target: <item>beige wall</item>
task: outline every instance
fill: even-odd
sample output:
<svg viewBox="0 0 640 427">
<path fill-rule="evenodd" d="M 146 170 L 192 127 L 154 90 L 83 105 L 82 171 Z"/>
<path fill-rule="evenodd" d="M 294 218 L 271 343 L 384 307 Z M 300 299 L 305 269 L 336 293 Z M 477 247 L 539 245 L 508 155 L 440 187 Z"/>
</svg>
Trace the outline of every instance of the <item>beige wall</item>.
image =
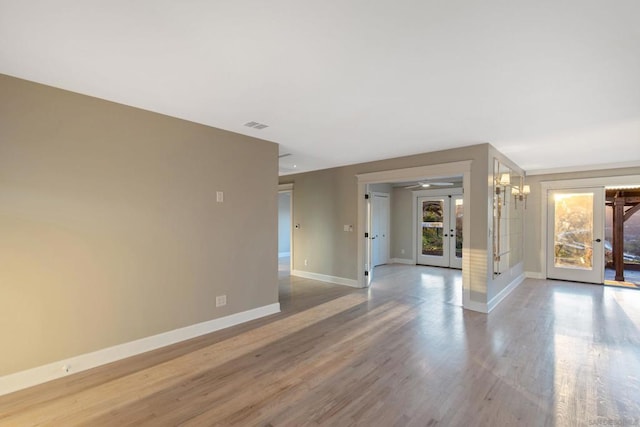
<svg viewBox="0 0 640 427">
<path fill-rule="evenodd" d="M 391 204 L 391 257 L 395 258 L 411 260 L 415 262 L 415 255 L 413 245 L 413 234 L 416 228 L 413 217 L 413 194 L 411 190 L 401 187 L 393 188 Z M 404 255 L 401 251 L 404 250 Z"/>
<path fill-rule="evenodd" d="M 470 248 L 473 272 L 470 287 L 472 301 L 486 302 L 487 266 L 487 236 L 488 162 L 489 143 L 472 146 L 348 166 L 281 177 L 279 183 L 294 183 L 294 223 L 299 223 L 302 227 L 294 232 L 294 269 L 349 279 L 357 279 L 357 232 L 343 232 L 343 224 L 357 224 L 357 174 L 471 160 L 471 204 L 468 209 L 471 220 Z M 306 258 L 309 265 L 303 265 Z"/>
<path fill-rule="evenodd" d="M 277 145 L 268 142 L 0 75 L 0 336 L 2 340 L 0 376 L 80 354 L 277 302 Z M 228 306 L 215 309 L 215 295 L 227 294 Z M 224 203 L 216 203 L 215 191 L 224 191 Z"/>
<path fill-rule="evenodd" d="M 547 274 L 542 271 L 540 258 L 541 246 L 541 242 L 544 235 L 544 231 L 541 227 L 541 220 L 542 210 L 546 205 L 544 206 L 541 191 L 541 182 L 546 181 L 554 181 L 569 180 L 591 178 L 599 178 L 634 175 L 640 175 L 640 167 L 629 168 L 611 169 L 577 172 L 526 176 L 526 180 L 531 188 L 531 193 L 528 198 L 527 203 L 527 208 L 525 216 L 525 271 L 535 274 Z"/>
</svg>

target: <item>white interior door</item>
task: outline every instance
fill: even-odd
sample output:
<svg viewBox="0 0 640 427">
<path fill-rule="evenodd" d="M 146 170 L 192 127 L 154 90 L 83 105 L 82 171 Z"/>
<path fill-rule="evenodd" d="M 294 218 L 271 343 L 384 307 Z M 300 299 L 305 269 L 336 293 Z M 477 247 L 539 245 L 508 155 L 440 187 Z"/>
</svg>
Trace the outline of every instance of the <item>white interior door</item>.
<svg viewBox="0 0 640 427">
<path fill-rule="evenodd" d="M 547 250 L 547 278 L 603 284 L 604 277 L 604 188 L 600 187 L 588 188 L 553 190 L 548 190 L 548 211 Z"/>
<path fill-rule="evenodd" d="M 380 265 L 388 263 L 389 257 L 389 242 L 390 214 L 390 201 L 389 194 L 383 193 L 372 193 L 372 234 L 371 238 L 372 248 L 372 263 L 374 267 Z"/>
</svg>

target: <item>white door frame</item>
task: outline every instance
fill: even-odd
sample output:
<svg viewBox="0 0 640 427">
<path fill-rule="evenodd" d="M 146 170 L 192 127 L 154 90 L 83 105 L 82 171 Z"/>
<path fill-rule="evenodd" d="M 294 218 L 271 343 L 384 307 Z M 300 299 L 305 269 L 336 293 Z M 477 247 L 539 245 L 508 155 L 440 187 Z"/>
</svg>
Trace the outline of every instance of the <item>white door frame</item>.
<svg viewBox="0 0 640 427">
<path fill-rule="evenodd" d="M 450 228 L 449 232 L 450 238 L 450 260 L 449 265 L 451 268 L 462 269 L 462 258 L 456 256 L 456 234 L 458 230 L 457 224 L 456 209 L 456 200 L 462 200 L 463 218 L 463 224 L 464 222 L 464 199 L 462 194 L 449 194 L 450 206 L 450 217 L 449 215 Z M 451 234 L 451 230 L 454 230 L 454 235 Z"/>
<path fill-rule="evenodd" d="M 370 270 L 370 251 L 366 251 L 368 239 L 364 237 L 368 225 L 367 208 L 368 204 L 365 198 L 368 188 L 368 184 L 421 180 L 437 177 L 443 177 L 457 175 L 463 175 L 463 202 L 465 206 L 470 207 L 471 160 L 402 169 L 375 172 L 356 175 L 358 183 L 358 192 L 357 196 L 358 216 L 357 226 L 358 240 L 356 264 L 359 287 L 365 287 L 369 286 Z M 471 281 L 470 246 L 470 216 L 466 214 L 463 218 L 463 263 L 462 274 L 463 296 L 463 307 L 468 308 L 472 303 L 470 298 L 471 290 L 470 285 Z M 415 243 L 412 250 L 415 251 Z"/>
<path fill-rule="evenodd" d="M 603 185 L 596 187 L 590 187 L 548 190 L 546 195 L 548 210 L 547 216 L 548 220 L 547 229 L 547 269 L 546 274 L 548 278 L 576 281 L 587 283 L 604 284 L 604 238 L 605 190 Z M 555 243 L 556 233 L 553 213 L 557 205 L 552 195 L 557 194 L 593 194 L 591 211 L 593 216 L 592 228 L 593 234 L 591 268 L 555 267 Z"/>
<path fill-rule="evenodd" d="M 289 193 L 290 207 L 290 229 L 289 227 L 290 234 L 289 238 L 290 250 L 290 271 L 294 270 L 293 269 L 294 251 L 294 236 L 293 232 L 294 228 L 293 198 L 293 186 L 292 182 L 291 184 L 279 184 L 278 189 L 278 193 Z"/>
<path fill-rule="evenodd" d="M 636 186 L 640 185 L 640 175 L 622 175 L 618 176 L 612 176 L 606 177 L 564 180 L 550 181 L 540 181 L 540 198 L 541 220 L 540 225 L 541 235 L 539 251 L 540 273 L 543 278 L 547 278 L 547 257 L 548 221 L 548 200 L 547 195 L 549 190 L 559 190 L 575 188 L 582 188 L 604 186 Z"/>
<path fill-rule="evenodd" d="M 414 231 L 416 242 L 416 264 L 427 265 L 441 267 L 449 267 L 449 257 L 450 241 L 448 237 L 448 233 L 450 216 L 450 199 L 448 195 L 444 195 L 438 196 L 433 195 L 429 196 L 416 197 L 417 205 L 415 215 L 417 219 L 414 223 Z M 423 232 L 423 217 L 421 212 L 424 207 L 423 202 L 442 202 L 442 255 L 423 255 L 422 250 L 422 242 L 420 238 Z"/>
<path fill-rule="evenodd" d="M 413 192 L 412 201 L 412 223 L 417 227 L 418 216 L 417 213 L 418 206 L 417 202 L 420 197 L 443 196 L 462 196 L 463 204 L 467 202 L 463 192 L 463 188 L 448 188 L 428 190 L 419 190 Z M 412 236 L 412 244 L 415 251 L 413 258 L 417 265 L 417 255 L 418 257 L 417 248 L 418 243 L 417 236 L 419 234 L 415 230 Z M 471 221 L 463 216 L 463 249 L 464 247 L 464 229 L 467 225 L 467 221 Z M 462 265 L 458 268 L 462 269 Z"/>
</svg>

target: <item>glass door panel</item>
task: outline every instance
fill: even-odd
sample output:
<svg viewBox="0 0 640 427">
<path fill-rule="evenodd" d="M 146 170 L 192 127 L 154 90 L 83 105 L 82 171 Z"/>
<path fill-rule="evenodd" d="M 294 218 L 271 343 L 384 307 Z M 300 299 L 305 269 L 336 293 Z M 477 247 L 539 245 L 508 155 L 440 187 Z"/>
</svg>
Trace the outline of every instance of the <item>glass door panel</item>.
<svg viewBox="0 0 640 427">
<path fill-rule="evenodd" d="M 445 198 L 418 198 L 420 221 L 418 264 L 445 266 L 449 266 L 448 253 L 449 249 L 448 216 L 448 207 L 445 207 Z"/>
<path fill-rule="evenodd" d="M 424 201 L 422 205 L 423 206 L 422 233 L 422 255 L 443 256 L 443 213 L 444 207 L 442 201 Z"/>
<path fill-rule="evenodd" d="M 463 196 L 452 196 L 451 200 L 450 237 L 451 241 L 452 241 L 450 253 L 450 266 L 456 268 L 462 269 L 462 238 L 463 216 L 464 212 L 463 205 Z"/>
<path fill-rule="evenodd" d="M 552 278 L 603 284 L 604 272 L 603 236 L 604 232 L 604 188 L 579 189 L 555 190 L 549 191 L 548 212 L 547 277 Z"/>
</svg>

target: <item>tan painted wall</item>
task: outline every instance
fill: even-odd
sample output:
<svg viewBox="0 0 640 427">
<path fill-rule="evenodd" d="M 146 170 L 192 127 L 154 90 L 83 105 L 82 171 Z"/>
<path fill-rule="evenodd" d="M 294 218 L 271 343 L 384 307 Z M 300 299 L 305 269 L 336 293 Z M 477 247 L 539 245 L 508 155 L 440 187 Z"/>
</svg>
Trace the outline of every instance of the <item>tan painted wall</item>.
<svg viewBox="0 0 640 427">
<path fill-rule="evenodd" d="M 357 224 L 357 174 L 447 163 L 472 159 L 471 174 L 471 205 L 468 212 L 472 221 L 470 242 L 472 254 L 474 272 L 471 287 L 471 297 L 473 301 L 486 302 L 487 246 L 487 202 L 488 188 L 487 181 L 489 144 L 480 144 L 472 146 L 385 160 L 281 177 L 280 183 L 294 183 L 294 223 L 299 223 L 302 227 L 294 232 L 294 269 L 350 279 L 357 279 L 356 263 L 357 253 L 357 239 L 356 232 L 343 232 L 343 224 Z M 304 259 L 308 259 L 308 266 L 304 265 Z"/>
<path fill-rule="evenodd" d="M 277 302 L 277 145 L 268 142 L 0 75 L 0 336 L 2 340 L 0 376 L 99 349 Z M 228 306 L 215 309 L 215 295 L 227 294 Z M 224 191 L 225 203 L 215 203 L 215 191 Z"/>
<path fill-rule="evenodd" d="M 528 206 L 525 217 L 525 271 L 533 273 L 542 274 L 547 273 L 541 271 L 540 253 L 542 237 L 545 231 L 541 229 L 542 201 L 543 203 L 540 183 L 543 181 L 553 181 L 617 176 L 636 175 L 640 175 L 640 167 L 629 168 L 611 169 L 555 174 L 549 174 L 528 176 L 526 179 L 531 188 L 531 193 L 528 198 L 527 205 Z"/>
<path fill-rule="evenodd" d="M 391 211 L 392 211 L 391 218 L 392 222 L 391 227 L 391 257 L 394 258 L 406 259 L 415 261 L 415 255 L 413 245 L 413 235 L 415 228 L 413 216 L 413 193 L 409 190 L 401 187 L 393 188 L 392 196 Z M 401 251 L 404 250 L 404 255 Z"/>
</svg>

